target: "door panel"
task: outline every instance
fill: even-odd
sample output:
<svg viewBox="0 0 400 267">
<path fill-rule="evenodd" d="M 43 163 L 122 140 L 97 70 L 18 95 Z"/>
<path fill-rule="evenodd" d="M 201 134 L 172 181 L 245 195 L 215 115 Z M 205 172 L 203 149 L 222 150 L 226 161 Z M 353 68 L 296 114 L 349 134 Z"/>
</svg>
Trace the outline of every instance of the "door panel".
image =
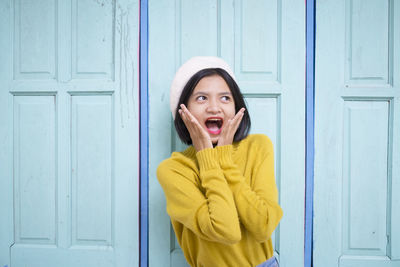
<svg viewBox="0 0 400 267">
<path fill-rule="evenodd" d="M 400 188 L 398 181 L 400 177 L 399 163 L 400 111 L 399 54 L 400 44 L 399 25 L 400 8 L 398 1 L 333 1 L 317 2 L 316 76 L 315 169 L 314 266 L 399 266 L 400 208 L 398 198 Z"/>
<path fill-rule="evenodd" d="M 274 143 L 275 153 L 275 168 L 276 178 L 280 192 L 280 203 L 284 211 L 284 216 L 274 235 L 275 254 L 279 257 L 282 266 L 299 266 L 303 265 L 304 227 L 304 66 L 305 39 L 304 32 L 305 11 L 304 3 L 300 1 L 257 1 L 250 4 L 246 1 L 167 1 L 149 1 L 149 85 L 150 123 L 149 210 L 149 266 L 166 266 L 187 266 L 186 262 L 174 236 L 166 210 L 164 194 L 156 178 L 156 170 L 159 163 L 170 155 L 172 151 L 184 149 L 174 133 L 172 118 L 169 109 L 169 88 L 177 68 L 188 59 L 196 55 L 210 55 L 222 57 L 231 65 L 247 102 L 252 121 L 252 133 L 263 133 L 268 135 Z"/>
<path fill-rule="evenodd" d="M 14 200 L 15 206 L 14 210 L 15 240 L 16 243 L 27 244 L 34 242 L 40 244 L 54 245 L 56 241 L 56 226 L 57 224 L 55 216 L 56 202 L 56 146 L 55 131 L 56 127 L 55 112 L 55 96 L 38 95 L 34 96 L 18 95 L 14 97 L 14 170 Z M 37 207 L 40 207 L 40 216 L 37 215 Z M 36 153 L 39 151 L 43 153 Z"/>
<path fill-rule="evenodd" d="M 0 266 L 133 266 L 138 264 L 138 154 L 138 118 L 137 114 L 138 92 L 137 48 L 138 40 L 138 2 L 133 0 L 119 1 L 57 1 L 53 0 L 39 1 L 17 0 L 0 2 L 1 30 L 1 56 L 2 60 L 0 76 L 0 135 L 3 143 L 0 148 L 0 194 L 1 198 L 0 215 L 5 220 L 0 220 Z"/>
</svg>

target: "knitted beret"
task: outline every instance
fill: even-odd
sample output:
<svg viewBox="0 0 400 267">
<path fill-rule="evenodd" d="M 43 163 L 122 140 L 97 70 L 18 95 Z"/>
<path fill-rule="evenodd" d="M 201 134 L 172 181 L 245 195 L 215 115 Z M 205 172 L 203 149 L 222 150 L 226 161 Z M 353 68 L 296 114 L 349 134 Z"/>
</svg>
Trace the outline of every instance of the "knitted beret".
<svg viewBox="0 0 400 267">
<path fill-rule="evenodd" d="M 171 85 L 170 92 L 170 107 L 174 120 L 176 112 L 178 103 L 183 90 L 183 89 L 192 76 L 201 70 L 209 68 L 219 68 L 224 69 L 236 82 L 233 72 L 228 64 L 222 59 L 217 57 L 207 56 L 198 56 L 190 59 L 181 66 L 176 73 Z"/>
</svg>

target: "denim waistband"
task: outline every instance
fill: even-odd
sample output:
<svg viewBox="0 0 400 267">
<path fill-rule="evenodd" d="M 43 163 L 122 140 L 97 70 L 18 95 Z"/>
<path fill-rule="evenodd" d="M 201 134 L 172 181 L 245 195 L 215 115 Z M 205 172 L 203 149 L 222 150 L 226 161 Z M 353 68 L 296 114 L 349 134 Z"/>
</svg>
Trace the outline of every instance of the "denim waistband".
<svg viewBox="0 0 400 267">
<path fill-rule="evenodd" d="M 257 267 L 279 267 L 279 264 L 275 256 L 272 256 L 271 258 L 264 262 L 256 266 Z"/>
</svg>

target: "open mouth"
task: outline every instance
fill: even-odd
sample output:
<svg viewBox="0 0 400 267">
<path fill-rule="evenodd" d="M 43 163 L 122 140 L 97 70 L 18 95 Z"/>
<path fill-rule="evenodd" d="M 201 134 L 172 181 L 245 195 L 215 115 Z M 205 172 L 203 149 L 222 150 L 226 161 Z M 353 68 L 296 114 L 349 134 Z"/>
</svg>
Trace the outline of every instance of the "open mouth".
<svg viewBox="0 0 400 267">
<path fill-rule="evenodd" d="M 206 120 L 205 124 L 209 133 L 217 135 L 218 134 L 221 132 L 223 123 L 223 119 L 219 117 L 211 117 Z"/>
</svg>

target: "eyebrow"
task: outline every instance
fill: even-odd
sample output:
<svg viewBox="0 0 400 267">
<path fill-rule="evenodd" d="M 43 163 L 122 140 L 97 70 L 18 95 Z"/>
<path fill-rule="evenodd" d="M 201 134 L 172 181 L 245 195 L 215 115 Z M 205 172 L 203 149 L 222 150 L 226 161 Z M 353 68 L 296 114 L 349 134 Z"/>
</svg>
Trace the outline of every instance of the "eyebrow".
<svg viewBox="0 0 400 267">
<path fill-rule="evenodd" d="M 194 92 L 193 96 L 200 95 L 206 95 L 210 94 L 202 91 L 200 91 L 195 93 Z M 231 95 L 233 94 L 229 91 L 225 91 L 227 92 L 222 92 L 217 95 Z"/>
</svg>

